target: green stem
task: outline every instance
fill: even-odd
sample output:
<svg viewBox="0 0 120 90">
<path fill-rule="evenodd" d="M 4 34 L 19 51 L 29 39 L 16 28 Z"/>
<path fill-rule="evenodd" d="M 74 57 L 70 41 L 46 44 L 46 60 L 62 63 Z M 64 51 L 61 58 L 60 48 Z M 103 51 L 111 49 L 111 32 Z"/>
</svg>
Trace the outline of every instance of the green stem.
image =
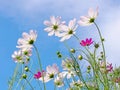
<svg viewBox="0 0 120 90">
<path fill-rule="evenodd" d="M 39 53 L 37 47 L 33 44 L 34 47 L 38 58 L 38 62 L 40 67 L 40 71 L 42 72 L 42 66 Z M 46 90 L 46 86 L 44 82 L 44 76 L 42 77 L 43 79 L 44 90 Z"/>
<path fill-rule="evenodd" d="M 31 88 L 33 90 L 34 90 L 34 89 L 30 83 L 27 79 L 25 79 Z"/>
<path fill-rule="evenodd" d="M 103 41 L 102 35 L 98 26 L 94 21 L 94 24 L 96 27 L 98 31 L 100 39 L 102 44 L 103 54 L 103 59 L 105 62 L 105 68 L 106 66 L 106 60 L 105 49 Z M 109 84 L 107 74 L 105 74 L 105 79 L 106 77 L 105 82 L 106 83 L 108 83 L 104 86 L 106 86 L 105 89 L 108 90 L 109 90 Z M 106 68 L 105 69 L 106 71 Z"/>
<path fill-rule="evenodd" d="M 16 68 L 15 68 L 13 76 L 11 81 L 10 81 L 8 90 L 12 90 L 16 77 L 18 73 L 19 66 L 19 62 L 16 66 Z"/>
<path fill-rule="evenodd" d="M 96 27 L 98 31 L 100 38 L 102 44 L 103 52 L 104 57 L 103 57 L 106 63 L 105 51 L 104 43 L 103 42 L 103 38 L 99 28 L 97 24 L 94 22 L 94 24 Z"/>
<path fill-rule="evenodd" d="M 40 71 L 42 71 L 42 66 L 39 53 L 37 47 L 33 44 L 34 47 L 38 58 L 38 62 L 40 67 Z"/>
</svg>

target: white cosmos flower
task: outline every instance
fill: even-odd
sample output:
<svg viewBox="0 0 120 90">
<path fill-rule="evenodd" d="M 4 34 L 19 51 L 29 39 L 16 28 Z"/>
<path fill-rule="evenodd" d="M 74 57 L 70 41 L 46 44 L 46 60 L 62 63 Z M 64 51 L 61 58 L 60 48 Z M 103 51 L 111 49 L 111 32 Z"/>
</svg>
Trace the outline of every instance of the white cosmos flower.
<svg viewBox="0 0 120 90">
<path fill-rule="evenodd" d="M 36 41 L 37 35 L 36 31 L 32 30 L 31 29 L 29 33 L 24 32 L 22 35 L 22 38 L 18 39 L 18 46 L 15 47 L 19 48 L 23 50 L 30 49 L 32 48 L 35 41 Z"/>
<path fill-rule="evenodd" d="M 78 22 L 79 25 L 84 26 L 88 26 L 94 23 L 94 22 L 98 15 L 98 6 L 97 9 L 94 11 L 91 7 L 88 12 L 88 16 L 81 16 L 79 21 Z"/>
<path fill-rule="evenodd" d="M 59 73 L 59 69 L 57 65 L 55 64 L 54 63 L 51 67 L 50 65 L 46 67 L 46 73 L 45 80 L 48 81 L 49 81 L 55 77 L 55 75 Z"/>
<path fill-rule="evenodd" d="M 78 80 L 79 81 L 72 81 L 74 82 L 70 83 L 70 86 L 76 88 L 80 88 L 84 86 L 84 83 L 82 81 Z"/>
<path fill-rule="evenodd" d="M 68 39 L 72 36 L 74 36 L 72 35 L 76 33 L 75 32 L 76 28 L 77 30 L 76 19 L 72 19 L 74 20 L 70 20 L 68 26 L 64 26 L 63 32 L 58 36 L 61 37 L 61 41 L 60 39 L 61 42 Z"/>
<path fill-rule="evenodd" d="M 62 64 L 63 70 L 73 70 L 74 69 L 73 65 L 74 61 L 70 58 L 66 58 L 65 60 L 62 60 Z"/>
<path fill-rule="evenodd" d="M 27 63 L 29 61 L 30 57 L 32 54 L 32 50 L 30 48 L 29 50 L 21 51 L 23 50 L 14 51 L 13 55 L 12 53 L 12 58 L 13 58 L 15 62 L 20 62 L 20 63 L 24 62 Z"/>
<path fill-rule="evenodd" d="M 47 27 L 48 25 L 48 27 L 44 29 L 44 30 L 48 32 L 48 36 L 51 36 L 55 34 L 55 36 L 58 36 L 58 38 L 62 29 L 63 31 L 63 27 L 65 23 L 64 21 L 61 21 L 61 17 L 58 17 L 52 16 L 51 15 L 50 20 L 49 22 L 48 20 L 44 21 L 44 23 Z"/>
<path fill-rule="evenodd" d="M 62 76 L 67 78 L 68 79 L 69 79 L 77 74 L 76 73 L 75 71 L 68 70 L 70 71 L 64 71 L 60 73 Z"/>
<path fill-rule="evenodd" d="M 14 54 L 13 52 L 12 57 L 15 61 L 16 62 L 22 62 L 23 56 L 22 55 L 22 51 L 20 50 L 18 51 L 14 51 Z"/>
<path fill-rule="evenodd" d="M 61 87 L 64 86 L 64 80 L 63 82 L 64 76 L 61 72 L 60 74 L 58 74 L 54 80 L 54 82 L 57 87 Z"/>
</svg>

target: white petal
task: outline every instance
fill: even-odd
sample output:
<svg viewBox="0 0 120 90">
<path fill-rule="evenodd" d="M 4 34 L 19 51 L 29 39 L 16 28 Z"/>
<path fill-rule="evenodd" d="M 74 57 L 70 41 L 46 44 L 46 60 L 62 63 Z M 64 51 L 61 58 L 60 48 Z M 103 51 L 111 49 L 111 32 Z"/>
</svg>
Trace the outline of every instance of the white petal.
<svg viewBox="0 0 120 90">
<path fill-rule="evenodd" d="M 48 33 L 48 36 L 52 36 L 54 33 L 54 31 L 52 31 Z"/>
<path fill-rule="evenodd" d="M 44 20 L 44 24 L 47 26 L 52 26 L 52 23 L 51 22 L 46 20 L 45 22 Z"/>
<path fill-rule="evenodd" d="M 95 12 L 94 11 L 91 7 L 88 12 L 88 15 L 91 17 L 93 17 Z"/>
<path fill-rule="evenodd" d="M 53 16 L 51 16 L 50 19 L 52 24 L 55 25 L 56 23 L 56 18 Z"/>
<path fill-rule="evenodd" d="M 46 27 L 48 28 L 43 29 L 48 32 L 52 31 L 52 28 L 50 27 Z"/>
<path fill-rule="evenodd" d="M 75 25 L 76 21 L 75 17 L 74 19 L 70 21 L 68 27 L 71 29 L 73 29 Z"/>
</svg>

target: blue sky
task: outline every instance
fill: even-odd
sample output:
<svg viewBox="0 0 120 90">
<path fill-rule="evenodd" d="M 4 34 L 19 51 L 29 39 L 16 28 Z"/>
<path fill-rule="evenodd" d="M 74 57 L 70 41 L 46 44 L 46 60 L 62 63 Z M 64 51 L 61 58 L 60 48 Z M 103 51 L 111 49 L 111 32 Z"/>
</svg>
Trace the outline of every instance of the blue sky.
<svg viewBox="0 0 120 90">
<path fill-rule="evenodd" d="M 0 49 L 1 53 L 0 54 L 0 83 L 2 90 L 7 90 L 7 82 L 13 72 L 13 70 L 16 64 L 12 61 L 11 55 L 16 48 L 18 38 L 20 38 L 22 33 L 23 32 L 27 32 L 31 29 L 33 29 L 37 30 L 38 34 L 39 35 L 36 43 L 39 48 L 43 65 L 44 65 L 44 67 L 50 64 L 55 63 L 60 64 L 60 60 L 56 58 L 56 51 L 59 50 L 63 52 L 63 53 L 67 53 L 63 43 L 60 43 L 58 38 L 54 37 L 48 37 L 46 32 L 43 29 L 46 27 L 42 24 L 44 20 L 48 20 L 51 15 L 60 16 L 61 16 L 63 20 L 69 21 L 71 19 L 75 18 L 80 19 L 78 18 L 82 15 L 86 15 L 89 8 L 90 7 L 96 8 L 98 5 L 99 9 L 99 15 L 96 21 L 99 25 L 102 31 L 103 36 L 105 36 L 105 40 L 106 40 L 105 44 L 107 55 L 108 61 L 119 66 L 120 64 L 119 60 L 120 56 L 119 54 L 120 48 L 119 34 L 120 32 L 120 10 L 120 1 L 118 0 L 58 0 L 60 1 L 54 0 L 0 0 L 0 40 L 1 44 Z M 79 37 L 84 39 L 86 37 L 94 37 L 95 39 L 96 32 L 94 26 L 89 26 L 91 27 L 80 27 L 77 32 L 79 32 L 76 34 L 80 36 Z M 75 39 L 71 39 L 67 42 L 72 46 L 76 46 L 77 43 L 73 41 Z M 74 42 L 75 43 L 75 45 L 71 44 Z"/>
</svg>

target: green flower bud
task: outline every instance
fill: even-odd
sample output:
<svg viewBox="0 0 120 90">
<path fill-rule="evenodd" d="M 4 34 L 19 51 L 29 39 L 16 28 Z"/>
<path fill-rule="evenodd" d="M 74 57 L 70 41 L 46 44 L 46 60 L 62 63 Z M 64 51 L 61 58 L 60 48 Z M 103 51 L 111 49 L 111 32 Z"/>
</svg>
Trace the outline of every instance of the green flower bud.
<svg viewBox="0 0 120 90">
<path fill-rule="evenodd" d="M 63 56 L 60 54 L 59 53 L 58 58 L 61 58 Z"/>
<path fill-rule="evenodd" d="M 72 53 L 75 53 L 75 49 L 71 48 L 73 49 L 70 49 L 71 54 Z"/>
<path fill-rule="evenodd" d="M 31 61 L 30 60 L 29 56 L 28 58 L 26 58 L 27 61 Z"/>
<path fill-rule="evenodd" d="M 22 76 L 23 79 L 26 79 L 27 77 L 26 73 L 25 75 L 24 73 Z"/>
<path fill-rule="evenodd" d="M 58 50 L 57 55 L 59 59 L 60 57 L 61 59 L 62 55 Z"/>
<path fill-rule="evenodd" d="M 95 44 L 94 47 L 97 48 L 99 47 L 99 44 Z"/>
<path fill-rule="evenodd" d="M 90 70 L 87 70 L 87 73 L 90 73 Z"/>
<path fill-rule="evenodd" d="M 105 41 L 105 39 L 103 38 L 100 40 Z"/>
<path fill-rule="evenodd" d="M 88 66 L 87 69 L 90 70 L 91 68 L 91 66 Z"/>
<path fill-rule="evenodd" d="M 61 54 L 58 50 L 57 55 Z"/>
<path fill-rule="evenodd" d="M 22 61 L 21 63 L 24 64 L 26 62 Z"/>
<path fill-rule="evenodd" d="M 78 55 L 78 59 L 81 60 L 83 59 L 82 55 Z"/>
<path fill-rule="evenodd" d="M 26 65 L 24 69 L 27 73 L 29 70 L 28 65 L 27 67 Z"/>
</svg>

